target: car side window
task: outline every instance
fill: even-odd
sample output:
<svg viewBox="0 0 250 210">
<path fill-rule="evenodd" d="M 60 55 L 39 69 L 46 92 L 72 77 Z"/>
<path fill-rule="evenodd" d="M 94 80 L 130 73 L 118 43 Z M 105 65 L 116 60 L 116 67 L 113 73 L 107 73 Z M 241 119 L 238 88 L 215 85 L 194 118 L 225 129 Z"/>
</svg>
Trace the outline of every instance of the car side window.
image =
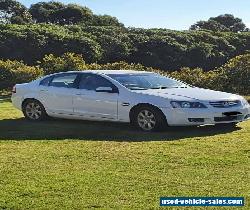
<svg viewBox="0 0 250 210">
<path fill-rule="evenodd" d="M 88 74 L 84 75 L 83 73 L 79 82 L 79 89 L 94 90 L 95 90 L 99 87 L 109 87 L 114 88 L 114 86 L 110 81 L 106 79 L 101 76 L 92 74 Z"/>
<path fill-rule="evenodd" d="M 57 87 L 69 88 L 73 88 L 75 87 L 75 83 L 77 76 L 77 74 L 63 74 L 59 75 L 56 75 L 52 80 L 50 83 L 50 86 Z"/>
<path fill-rule="evenodd" d="M 38 85 L 45 86 L 49 86 L 49 84 L 52 79 L 51 75 L 50 77 L 47 77 L 41 81 L 40 80 L 40 84 Z"/>
</svg>

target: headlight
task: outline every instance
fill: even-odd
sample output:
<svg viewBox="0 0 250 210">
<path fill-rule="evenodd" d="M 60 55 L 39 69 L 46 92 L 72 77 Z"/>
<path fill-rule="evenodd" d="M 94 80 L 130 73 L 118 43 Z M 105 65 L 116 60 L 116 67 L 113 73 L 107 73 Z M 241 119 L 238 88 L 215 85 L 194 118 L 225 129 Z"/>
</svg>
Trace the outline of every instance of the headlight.
<svg viewBox="0 0 250 210">
<path fill-rule="evenodd" d="M 205 105 L 199 102 L 195 102 L 181 101 L 172 101 L 170 102 L 173 108 L 208 108 Z"/>
</svg>

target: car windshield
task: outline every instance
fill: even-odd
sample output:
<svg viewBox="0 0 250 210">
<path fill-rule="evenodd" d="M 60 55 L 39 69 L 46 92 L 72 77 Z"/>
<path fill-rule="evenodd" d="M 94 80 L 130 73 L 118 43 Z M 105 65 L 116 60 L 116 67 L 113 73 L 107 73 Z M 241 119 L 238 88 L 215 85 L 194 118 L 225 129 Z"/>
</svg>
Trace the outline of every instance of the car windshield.
<svg viewBox="0 0 250 210">
<path fill-rule="evenodd" d="M 157 74 L 149 73 L 146 73 L 142 74 L 111 74 L 107 75 L 109 76 L 131 90 L 138 90 L 157 89 L 178 88 L 183 88 L 187 87 L 187 85 L 183 83 Z"/>
</svg>

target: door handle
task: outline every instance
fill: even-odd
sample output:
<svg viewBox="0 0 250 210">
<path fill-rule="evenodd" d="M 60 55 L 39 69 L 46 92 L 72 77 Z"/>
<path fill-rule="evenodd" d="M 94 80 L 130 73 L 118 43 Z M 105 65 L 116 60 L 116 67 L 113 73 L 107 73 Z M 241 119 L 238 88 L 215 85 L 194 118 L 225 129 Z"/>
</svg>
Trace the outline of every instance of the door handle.
<svg viewBox="0 0 250 210">
<path fill-rule="evenodd" d="M 84 95 L 85 94 L 78 93 L 75 95 L 80 96 Z"/>
<path fill-rule="evenodd" d="M 40 92 L 48 92 L 48 90 L 40 90 Z"/>
</svg>

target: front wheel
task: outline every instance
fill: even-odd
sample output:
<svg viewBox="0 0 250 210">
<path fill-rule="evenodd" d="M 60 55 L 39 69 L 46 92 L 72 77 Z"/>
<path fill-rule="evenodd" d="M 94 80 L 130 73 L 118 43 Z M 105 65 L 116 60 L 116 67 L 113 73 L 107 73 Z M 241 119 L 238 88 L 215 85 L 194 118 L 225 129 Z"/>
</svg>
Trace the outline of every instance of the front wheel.
<svg viewBox="0 0 250 210">
<path fill-rule="evenodd" d="M 38 101 L 33 99 L 28 99 L 30 100 L 25 101 L 23 105 L 23 113 L 26 119 L 34 121 L 40 121 L 46 118 L 47 115 L 45 110 L 42 104 Z"/>
<path fill-rule="evenodd" d="M 147 106 L 142 106 L 144 107 L 139 107 L 134 113 L 133 119 L 133 123 L 140 129 L 144 131 L 149 131 L 147 132 L 161 130 L 166 124 L 166 120 L 164 115 L 160 111 L 153 107 Z"/>
</svg>

